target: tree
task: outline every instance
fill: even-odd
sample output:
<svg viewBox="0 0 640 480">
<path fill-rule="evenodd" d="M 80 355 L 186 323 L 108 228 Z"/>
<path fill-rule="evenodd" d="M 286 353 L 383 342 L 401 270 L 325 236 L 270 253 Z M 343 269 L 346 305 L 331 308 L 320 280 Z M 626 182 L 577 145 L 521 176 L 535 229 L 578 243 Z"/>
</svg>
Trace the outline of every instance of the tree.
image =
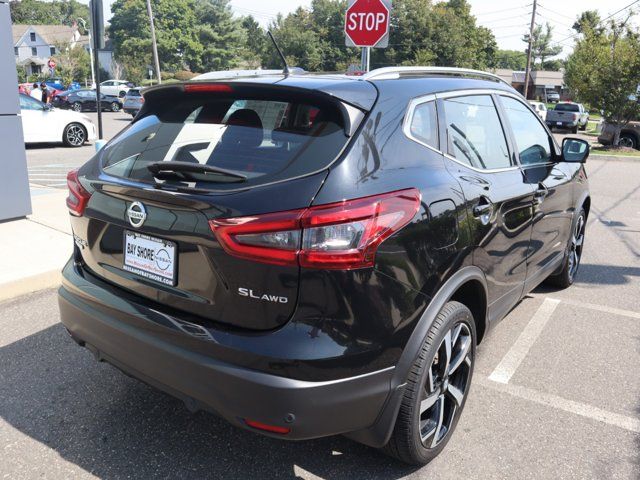
<svg viewBox="0 0 640 480">
<path fill-rule="evenodd" d="M 573 53 L 568 57 L 565 76 L 566 85 L 574 92 L 577 99 L 601 111 L 605 120 L 615 126 L 613 145 L 618 147 L 621 129 L 632 119 L 640 116 L 640 103 L 635 95 L 640 84 L 640 31 L 629 24 L 629 17 L 622 21 L 613 21 L 600 31 L 589 26 L 584 29 L 581 36 L 577 40 Z"/>
<path fill-rule="evenodd" d="M 55 47 L 58 53 L 53 57 L 56 62 L 56 72 L 63 80 L 63 84 L 67 85 L 75 81 L 83 81 L 91 78 L 91 72 L 90 55 L 82 46 L 78 45 L 72 48 L 67 44 L 59 44 Z"/>
<path fill-rule="evenodd" d="M 257 68 L 261 66 L 261 63 L 265 50 L 269 46 L 265 44 L 266 38 L 266 33 L 257 21 L 251 16 L 242 17 L 241 24 L 244 31 L 245 42 L 242 54 L 243 61 L 251 68 Z"/>
<path fill-rule="evenodd" d="M 228 0 L 196 0 L 196 19 L 195 36 L 198 44 L 189 53 L 187 61 L 192 70 L 203 70 L 207 71 L 228 69 L 237 66 L 239 62 L 246 43 L 245 32 L 242 26 L 242 22 L 234 17 Z"/>
<path fill-rule="evenodd" d="M 195 30 L 196 23 L 195 0 L 152 0 L 158 47 L 158 52 L 162 69 L 175 71 L 182 69 L 186 61 L 197 57 L 202 50 L 202 45 L 197 41 Z M 130 71 L 136 64 L 146 71 L 146 67 L 151 63 L 151 46 L 149 20 L 147 12 L 145 0 L 116 0 L 112 6 L 113 17 L 111 18 L 109 33 L 114 45 L 114 52 L 118 60 L 124 64 L 129 77 L 133 77 Z"/>
<path fill-rule="evenodd" d="M 13 23 L 39 25 L 45 24 L 56 25 L 66 25 L 71 26 L 76 19 L 80 17 L 88 22 L 90 18 L 88 6 L 76 0 L 55 0 L 51 1 L 33 0 L 12 0 L 10 3 L 10 10 Z"/>
<path fill-rule="evenodd" d="M 495 57 L 496 67 L 499 68 L 515 70 L 526 70 L 526 65 L 527 57 L 525 52 L 514 50 L 497 50 Z"/>
<path fill-rule="evenodd" d="M 548 22 L 544 25 L 536 25 L 533 31 L 532 54 L 532 68 L 535 69 L 536 62 L 539 58 L 541 66 L 551 57 L 556 56 L 562 52 L 562 45 L 553 45 L 552 36 L 553 28 Z M 529 44 L 529 34 L 526 34 L 522 39 L 525 43 Z"/>
<path fill-rule="evenodd" d="M 601 25 L 600 27 L 601 19 L 599 13 L 595 10 L 591 10 L 587 11 L 584 11 L 580 16 L 574 23 L 572 27 L 576 32 L 580 34 L 590 31 L 594 33 L 602 33 L 603 31 Z"/>
</svg>

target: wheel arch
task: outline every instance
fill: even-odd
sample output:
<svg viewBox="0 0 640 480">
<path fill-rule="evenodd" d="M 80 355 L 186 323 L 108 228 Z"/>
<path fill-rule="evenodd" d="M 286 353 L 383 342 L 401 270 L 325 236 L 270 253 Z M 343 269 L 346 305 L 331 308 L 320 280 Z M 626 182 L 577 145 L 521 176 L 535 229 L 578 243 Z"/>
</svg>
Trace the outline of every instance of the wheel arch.
<svg viewBox="0 0 640 480">
<path fill-rule="evenodd" d="M 361 443 L 377 448 L 384 446 L 390 439 L 401 402 L 409 371 L 419 353 L 421 346 L 428 331 L 440 310 L 449 300 L 454 300 L 464 304 L 469 308 L 474 316 L 479 340 L 487 329 L 487 294 L 486 279 L 482 270 L 475 266 L 467 266 L 457 271 L 443 284 L 422 314 L 404 348 L 400 358 L 396 364 L 395 371 L 390 383 L 390 394 L 375 424 L 371 428 L 345 434 L 350 438 Z M 481 295 L 481 299 L 473 297 L 477 295 Z"/>
</svg>

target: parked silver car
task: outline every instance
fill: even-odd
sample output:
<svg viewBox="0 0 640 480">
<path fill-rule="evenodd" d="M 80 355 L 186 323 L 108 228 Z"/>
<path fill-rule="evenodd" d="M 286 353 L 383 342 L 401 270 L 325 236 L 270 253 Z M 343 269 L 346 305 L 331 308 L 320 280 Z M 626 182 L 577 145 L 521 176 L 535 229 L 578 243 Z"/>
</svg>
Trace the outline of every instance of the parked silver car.
<svg viewBox="0 0 640 480">
<path fill-rule="evenodd" d="M 144 103 L 144 98 L 141 93 L 141 88 L 130 88 L 124 98 L 123 110 L 127 113 L 135 117 L 142 107 Z"/>
</svg>

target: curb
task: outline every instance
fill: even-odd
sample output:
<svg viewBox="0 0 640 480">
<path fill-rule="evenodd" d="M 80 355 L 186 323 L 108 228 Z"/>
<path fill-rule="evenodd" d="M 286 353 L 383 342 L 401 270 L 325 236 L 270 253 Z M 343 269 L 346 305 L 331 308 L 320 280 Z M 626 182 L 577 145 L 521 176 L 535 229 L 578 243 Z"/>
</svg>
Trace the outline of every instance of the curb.
<svg viewBox="0 0 640 480">
<path fill-rule="evenodd" d="M 59 286 L 61 283 L 61 270 L 57 269 L 12 281 L 6 283 L 0 284 L 0 302 L 11 300 L 24 295 Z"/>
</svg>

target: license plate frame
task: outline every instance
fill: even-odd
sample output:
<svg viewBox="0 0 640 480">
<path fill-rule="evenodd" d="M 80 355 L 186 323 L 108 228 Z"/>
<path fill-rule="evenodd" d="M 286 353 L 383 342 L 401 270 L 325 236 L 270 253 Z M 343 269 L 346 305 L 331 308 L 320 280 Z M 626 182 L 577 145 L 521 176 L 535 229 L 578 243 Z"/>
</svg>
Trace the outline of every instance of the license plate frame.
<svg viewBox="0 0 640 480">
<path fill-rule="evenodd" d="M 563 124 L 563 122 L 556 122 L 556 126 L 562 126 Z"/>
<path fill-rule="evenodd" d="M 176 242 L 125 229 L 123 233 L 123 270 L 144 278 L 169 286 L 175 286 L 177 282 L 178 247 Z"/>
</svg>

